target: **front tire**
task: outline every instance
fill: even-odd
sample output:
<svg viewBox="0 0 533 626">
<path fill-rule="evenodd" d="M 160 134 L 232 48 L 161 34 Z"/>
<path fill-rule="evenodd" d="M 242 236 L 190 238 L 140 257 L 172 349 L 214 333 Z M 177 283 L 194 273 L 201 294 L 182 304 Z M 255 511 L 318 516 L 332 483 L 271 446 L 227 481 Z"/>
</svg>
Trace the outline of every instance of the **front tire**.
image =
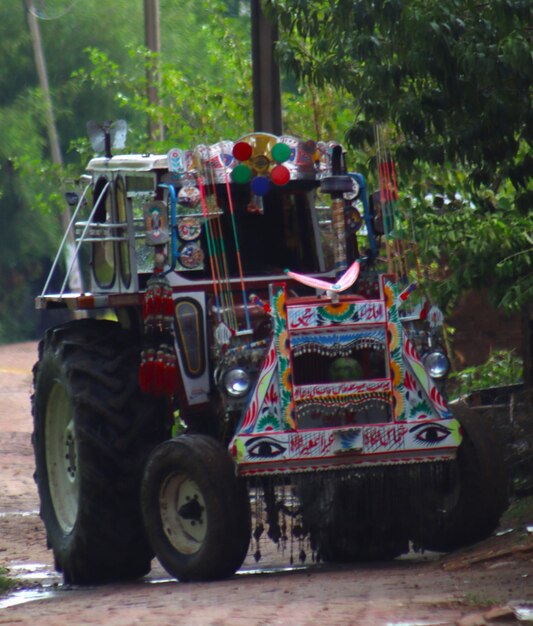
<svg viewBox="0 0 533 626">
<path fill-rule="evenodd" d="M 150 456 L 146 467 L 141 490 L 141 504 L 147 534 L 159 560 L 168 573 L 181 581 L 203 581 L 227 578 L 233 575 L 242 564 L 247 552 L 251 533 L 249 501 L 244 481 L 236 477 L 234 466 L 228 453 L 216 440 L 204 435 L 181 435 L 158 446 Z"/>
<path fill-rule="evenodd" d="M 162 404 L 140 393 L 137 382 L 138 346 L 134 336 L 113 322 L 86 319 L 72 322 L 48 331 L 39 346 L 39 359 L 34 368 L 34 391 L 32 405 L 34 424 L 33 441 L 36 465 L 35 477 L 41 502 L 41 515 L 46 529 L 48 545 L 53 550 L 56 568 L 63 573 L 65 582 L 73 584 L 91 584 L 138 578 L 149 572 L 153 552 L 146 540 L 139 505 L 139 492 L 142 467 L 150 450 L 168 435 Z"/>
</svg>

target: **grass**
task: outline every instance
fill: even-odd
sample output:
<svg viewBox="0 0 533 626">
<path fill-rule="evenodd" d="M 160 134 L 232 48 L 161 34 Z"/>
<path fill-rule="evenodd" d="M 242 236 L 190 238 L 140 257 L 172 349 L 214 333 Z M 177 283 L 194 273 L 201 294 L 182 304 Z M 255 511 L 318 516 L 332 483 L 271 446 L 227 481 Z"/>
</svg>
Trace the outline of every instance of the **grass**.
<svg viewBox="0 0 533 626">
<path fill-rule="evenodd" d="M 0 593 L 4 593 L 15 586 L 15 581 L 8 576 L 8 571 L 5 567 L 0 567 Z"/>
<path fill-rule="evenodd" d="M 501 599 L 493 598 L 485 596 L 483 593 L 477 592 L 470 592 L 465 595 L 464 599 L 464 603 L 472 607 L 487 608 L 491 607 L 498 606 L 502 603 Z"/>
<path fill-rule="evenodd" d="M 515 500 L 504 514 L 499 525 L 502 527 L 512 527 L 516 529 L 519 529 L 527 524 L 533 524 L 533 496 L 527 496 L 516 500 Z"/>
</svg>

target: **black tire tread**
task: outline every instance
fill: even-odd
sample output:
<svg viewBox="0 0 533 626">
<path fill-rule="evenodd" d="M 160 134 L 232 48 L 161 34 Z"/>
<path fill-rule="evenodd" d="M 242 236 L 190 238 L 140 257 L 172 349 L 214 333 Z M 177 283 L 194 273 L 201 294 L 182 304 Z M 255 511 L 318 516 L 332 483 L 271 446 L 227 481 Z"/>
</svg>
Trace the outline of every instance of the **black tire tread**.
<svg viewBox="0 0 533 626">
<path fill-rule="evenodd" d="M 206 435 L 194 434 L 184 434 L 157 446 L 148 460 L 141 490 L 141 500 L 145 526 L 159 561 L 170 574 L 182 581 L 199 581 L 223 579 L 232 576 L 242 564 L 247 553 L 251 531 L 251 525 L 248 494 L 244 480 L 236 476 L 234 465 L 228 453 L 218 441 Z M 163 478 L 173 471 L 180 471 L 190 476 L 202 489 L 208 510 L 208 535 L 204 544 L 196 555 L 181 555 L 169 543 L 162 528 L 158 501 L 159 487 Z"/>
<path fill-rule="evenodd" d="M 463 441 L 459 448 L 454 470 L 459 474 L 460 489 L 456 505 L 448 511 L 440 512 L 419 502 L 412 502 L 415 513 L 413 540 L 416 545 L 423 549 L 439 551 L 449 551 L 486 539 L 496 528 L 500 518 L 508 505 L 509 485 L 508 473 L 504 461 L 503 444 L 493 424 L 483 415 L 476 415 L 471 410 L 458 411 L 456 416 L 460 422 L 463 430 Z M 428 500 L 434 504 L 436 500 L 430 492 Z"/>
<path fill-rule="evenodd" d="M 39 360 L 34 367 L 34 393 L 31 400 L 34 425 L 33 441 L 36 460 L 36 480 L 41 501 L 41 516 L 46 527 L 48 544 L 52 547 L 57 568 L 62 571 L 66 583 L 89 584 L 137 578 L 149 572 L 153 552 L 147 541 L 140 512 L 139 493 L 142 470 L 146 458 L 152 448 L 167 436 L 163 406 L 159 401 L 140 393 L 137 382 L 138 342 L 132 334 L 111 321 L 84 319 L 74 321 L 48 331 L 39 346 Z M 58 526 L 49 492 L 44 445 L 44 412 L 49 377 L 63 375 L 67 391 L 74 407 L 81 477 L 79 511 L 74 530 L 67 536 Z"/>
</svg>

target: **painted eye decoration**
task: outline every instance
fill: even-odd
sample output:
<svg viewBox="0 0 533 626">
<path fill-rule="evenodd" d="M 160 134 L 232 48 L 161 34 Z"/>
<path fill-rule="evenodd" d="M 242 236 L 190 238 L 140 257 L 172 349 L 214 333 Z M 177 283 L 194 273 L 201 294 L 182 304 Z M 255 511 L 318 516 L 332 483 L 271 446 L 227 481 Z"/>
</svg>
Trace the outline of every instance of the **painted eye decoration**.
<svg viewBox="0 0 533 626">
<path fill-rule="evenodd" d="M 451 430 L 447 427 L 437 423 L 423 423 L 412 427 L 410 431 L 414 436 L 415 440 L 422 445 L 429 447 L 439 444 L 451 434 Z"/>
<path fill-rule="evenodd" d="M 286 446 L 274 439 L 266 436 L 261 436 L 248 440 L 245 445 L 247 449 L 248 457 L 256 459 L 270 459 L 282 455 L 286 450 Z"/>
</svg>

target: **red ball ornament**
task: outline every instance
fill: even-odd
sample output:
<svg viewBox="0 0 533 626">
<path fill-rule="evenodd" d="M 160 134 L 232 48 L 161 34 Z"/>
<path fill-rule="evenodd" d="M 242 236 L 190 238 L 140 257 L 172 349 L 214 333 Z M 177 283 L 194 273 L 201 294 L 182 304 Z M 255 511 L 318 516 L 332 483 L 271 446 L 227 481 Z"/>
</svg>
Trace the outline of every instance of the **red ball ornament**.
<svg viewBox="0 0 533 626">
<path fill-rule="evenodd" d="M 235 143 L 233 147 L 232 153 L 235 158 L 240 161 L 245 161 L 249 160 L 252 155 L 252 147 L 249 143 L 242 141 Z"/>
<path fill-rule="evenodd" d="M 271 171 L 271 179 L 274 184 L 281 186 L 287 184 L 290 180 L 290 173 L 287 167 L 280 165 L 276 165 Z"/>
</svg>

